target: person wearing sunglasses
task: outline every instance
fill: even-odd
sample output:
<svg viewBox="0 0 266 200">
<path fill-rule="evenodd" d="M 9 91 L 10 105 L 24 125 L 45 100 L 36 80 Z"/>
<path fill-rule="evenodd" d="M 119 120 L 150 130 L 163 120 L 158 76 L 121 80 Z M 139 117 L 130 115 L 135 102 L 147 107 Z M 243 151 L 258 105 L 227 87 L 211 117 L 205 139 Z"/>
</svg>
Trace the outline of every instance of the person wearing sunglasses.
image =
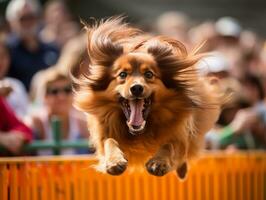
<svg viewBox="0 0 266 200">
<path fill-rule="evenodd" d="M 31 117 L 30 124 L 35 134 L 35 139 L 49 141 L 53 141 L 52 126 L 52 120 L 53 116 L 58 117 L 61 123 L 61 139 L 71 141 L 83 138 L 88 138 L 89 134 L 83 114 L 72 107 L 72 92 L 71 83 L 68 77 L 64 74 L 54 67 L 52 67 L 40 73 L 41 74 L 40 85 L 37 92 L 37 96 L 41 102 L 41 108 L 36 110 Z M 63 154 L 68 154 L 89 153 L 89 149 L 76 149 L 69 148 L 60 152 Z M 38 153 L 40 155 L 48 155 L 52 154 L 52 150 L 39 150 Z"/>
</svg>

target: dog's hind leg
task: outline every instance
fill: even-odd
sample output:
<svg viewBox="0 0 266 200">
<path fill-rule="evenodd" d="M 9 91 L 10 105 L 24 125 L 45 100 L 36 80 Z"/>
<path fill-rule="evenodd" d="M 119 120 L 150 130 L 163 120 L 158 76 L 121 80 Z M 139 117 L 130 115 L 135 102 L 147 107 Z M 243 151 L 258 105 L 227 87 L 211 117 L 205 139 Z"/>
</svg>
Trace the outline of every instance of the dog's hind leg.
<svg viewBox="0 0 266 200">
<path fill-rule="evenodd" d="M 187 163 L 187 162 L 185 162 L 179 166 L 176 170 L 176 172 L 177 174 L 180 179 L 185 179 L 188 169 L 186 168 L 188 168 Z"/>
<path fill-rule="evenodd" d="M 124 154 L 119 147 L 117 141 L 111 138 L 109 138 L 104 141 L 104 163 L 102 163 L 104 166 L 106 172 L 112 175 L 119 175 L 123 173 L 126 170 L 127 166 L 127 161 L 124 155 Z"/>
</svg>

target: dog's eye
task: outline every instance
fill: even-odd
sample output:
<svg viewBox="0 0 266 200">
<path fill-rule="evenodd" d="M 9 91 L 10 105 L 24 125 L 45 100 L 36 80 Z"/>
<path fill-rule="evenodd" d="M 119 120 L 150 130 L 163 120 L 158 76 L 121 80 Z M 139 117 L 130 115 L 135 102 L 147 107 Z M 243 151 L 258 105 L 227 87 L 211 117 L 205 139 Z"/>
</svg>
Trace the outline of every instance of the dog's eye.
<svg viewBox="0 0 266 200">
<path fill-rule="evenodd" d="M 125 79 L 127 76 L 128 75 L 127 72 L 121 72 L 119 75 L 119 76 L 121 79 Z"/>
<path fill-rule="evenodd" d="M 146 71 L 144 74 L 145 78 L 151 79 L 152 78 L 154 74 L 150 71 Z"/>
</svg>

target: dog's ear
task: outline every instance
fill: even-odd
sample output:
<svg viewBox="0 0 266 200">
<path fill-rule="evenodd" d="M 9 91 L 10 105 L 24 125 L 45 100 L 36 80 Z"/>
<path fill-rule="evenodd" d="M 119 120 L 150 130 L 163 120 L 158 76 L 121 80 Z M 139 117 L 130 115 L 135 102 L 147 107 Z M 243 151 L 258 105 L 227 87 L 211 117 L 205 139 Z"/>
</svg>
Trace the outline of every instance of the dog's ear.
<svg viewBox="0 0 266 200">
<path fill-rule="evenodd" d="M 123 53 L 123 47 L 127 42 L 131 38 L 139 34 L 141 31 L 137 29 L 129 27 L 126 23 L 123 23 L 123 17 L 113 17 L 108 19 L 97 22 L 93 25 L 89 25 L 84 22 L 82 22 L 85 26 L 86 31 L 87 29 L 88 41 L 87 48 L 88 54 L 85 55 L 85 59 L 80 64 L 80 66 L 71 70 L 71 75 L 74 85 L 77 89 L 82 87 L 86 90 L 102 90 L 106 89 L 109 84 L 111 79 L 108 67 L 112 66 L 113 62 Z"/>
<path fill-rule="evenodd" d="M 180 92 L 181 90 L 187 96 L 189 101 L 193 107 L 200 107 L 204 104 L 198 99 L 199 95 L 194 89 L 198 82 L 198 78 L 199 78 L 197 69 L 195 65 L 205 54 L 197 54 L 200 48 L 197 48 L 189 54 L 186 49 L 184 45 L 180 42 L 174 39 L 163 36 L 158 36 L 160 37 L 155 37 L 147 41 L 145 45 L 148 53 L 152 55 L 155 59 L 159 69 L 160 69 L 162 81 L 166 87 L 176 90 Z"/>
<path fill-rule="evenodd" d="M 183 58 L 187 56 L 188 54 L 186 49 L 184 45 L 180 42 L 174 39 L 164 36 L 158 36 L 151 39 L 147 42 L 148 46 L 148 52 L 155 56 L 159 61 L 167 56 L 174 55 L 174 54 L 180 58 Z"/>
<path fill-rule="evenodd" d="M 87 48 L 90 61 L 91 65 L 101 65 L 107 67 L 113 64 L 113 63 L 123 52 L 123 46 L 122 44 L 125 39 L 133 36 L 141 32 L 137 29 L 129 27 L 126 23 L 123 23 L 123 17 L 113 17 L 103 21 L 101 21 L 92 26 L 86 25 L 85 28 L 87 31 L 88 37 L 88 41 Z"/>
<path fill-rule="evenodd" d="M 202 56 L 194 54 L 192 55 L 187 53 L 187 51 L 185 47 L 182 43 L 178 41 L 164 36 L 159 36 L 161 37 L 156 37 L 147 42 L 146 47 L 148 53 L 152 54 L 155 59 L 160 70 L 162 75 L 162 79 L 167 87 L 176 89 L 181 88 L 188 88 L 194 81 L 197 76 L 197 69 L 193 65 L 198 62 L 201 57 Z"/>
<path fill-rule="evenodd" d="M 196 72 L 194 67 L 192 66 L 196 63 L 197 63 L 202 56 L 201 54 L 197 54 L 193 51 L 190 55 L 188 53 L 185 46 L 180 42 L 174 39 L 164 36 L 158 36 L 160 37 L 155 37 L 149 41 L 147 43 L 147 52 L 153 55 L 159 67 L 163 74 L 167 75 L 169 79 L 170 77 L 174 78 L 182 74 L 183 75 L 195 74 Z"/>
</svg>

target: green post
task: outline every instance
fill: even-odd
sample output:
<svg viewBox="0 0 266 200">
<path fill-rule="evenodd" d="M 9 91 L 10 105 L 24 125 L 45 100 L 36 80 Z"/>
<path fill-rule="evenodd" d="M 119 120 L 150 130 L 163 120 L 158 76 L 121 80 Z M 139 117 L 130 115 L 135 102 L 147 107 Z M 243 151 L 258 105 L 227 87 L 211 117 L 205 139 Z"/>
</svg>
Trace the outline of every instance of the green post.
<svg viewBox="0 0 266 200">
<path fill-rule="evenodd" d="M 61 136 L 61 123 L 59 117 L 55 116 L 53 116 L 51 120 L 53 137 L 55 145 L 55 147 L 53 149 L 54 155 L 60 155 L 61 149 L 60 150 Z"/>
</svg>

